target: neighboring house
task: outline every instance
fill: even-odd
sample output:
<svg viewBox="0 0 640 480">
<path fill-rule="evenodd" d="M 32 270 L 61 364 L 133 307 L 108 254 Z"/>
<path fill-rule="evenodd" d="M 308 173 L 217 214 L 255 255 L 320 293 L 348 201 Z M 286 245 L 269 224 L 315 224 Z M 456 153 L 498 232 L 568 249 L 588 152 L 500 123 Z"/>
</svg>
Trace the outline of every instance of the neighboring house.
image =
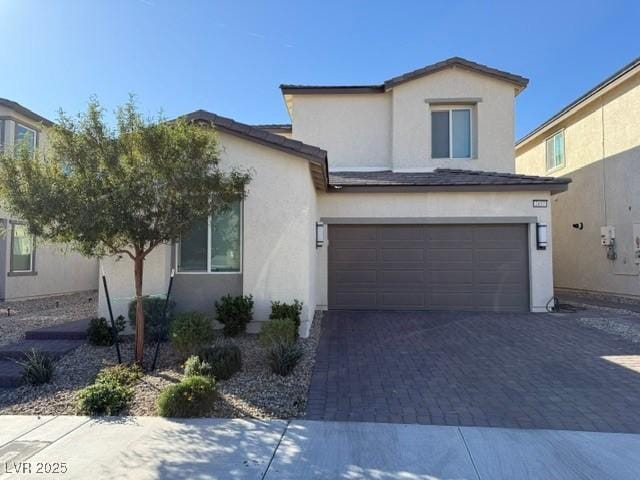
<svg viewBox="0 0 640 480">
<path fill-rule="evenodd" d="M 619 296 L 640 298 L 640 127 L 640 58 L 638 58 L 570 104 L 519 141 L 516 146 L 517 173 L 554 176 L 570 175 L 574 183 L 569 191 L 553 197 L 554 274 L 556 287 L 561 289 L 606 294 L 614 299 Z"/>
<path fill-rule="evenodd" d="M 566 190 L 569 180 L 516 175 L 514 159 L 514 100 L 528 82 L 525 78 L 455 57 L 373 86 L 280 86 L 293 124 L 252 126 L 200 110 L 187 115 L 187 119 L 212 125 L 219 135 L 222 166 L 238 166 L 253 171 L 247 198 L 224 215 L 203 222 L 178 244 L 156 249 L 145 262 L 145 293 L 164 294 L 172 267 L 177 269 L 172 297 L 180 310 L 200 310 L 213 314 L 213 302 L 223 294 L 253 294 L 256 321 L 267 319 L 271 300 L 304 301 L 302 335 L 306 333 L 316 309 L 470 310 L 487 311 L 543 311 L 553 294 L 551 241 L 544 243 L 544 224 L 551 224 L 550 208 L 535 208 L 550 201 L 552 194 Z M 133 298 L 133 267 L 129 259 L 103 261 L 117 313 L 126 313 L 126 303 Z M 103 294 L 100 312 L 107 313 Z"/>
<path fill-rule="evenodd" d="M 98 263 L 96 259 L 88 259 L 62 245 L 43 244 L 29 235 L 27 225 L 19 219 L 11 218 L 0 206 L 0 227 L 2 231 L 0 237 L 0 300 L 11 300 L 97 289 L 98 279 L 97 267 Z M 43 127 L 52 126 L 51 121 L 10 100 L 0 98 L 0 148 L 7 149 L 24 140 L 30 143 L 33 149 L 42 147 L 46 141 Z"/>
</svg>

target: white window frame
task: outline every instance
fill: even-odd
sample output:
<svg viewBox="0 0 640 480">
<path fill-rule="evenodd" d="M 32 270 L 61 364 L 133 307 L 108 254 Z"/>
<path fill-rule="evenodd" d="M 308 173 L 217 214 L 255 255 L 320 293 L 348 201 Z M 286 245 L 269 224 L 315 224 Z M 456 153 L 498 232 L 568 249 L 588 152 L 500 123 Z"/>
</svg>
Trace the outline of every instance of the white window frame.
<svg viewBox="0 0 640 480">
<path fill-rule="evenodd" d="M 565 129 L 562 129 L 555 132 L 549 136 L 545 138 L 544 144 L 545 154 L 545 163 L 546 173 L 548 173 L 560 170 L 566 166 L 566 144 Z M 558 165 L 550 166 L 548 155 L 547 142 L 554 139 L 557 135 L 562 135 L 563 139 L 562 162 Z M 554 146 L 554 152 L 555 150 L 555 144 Z"/>
<path fill-rule="evenodd" d="M 11 229 L 10 248 L 9 269 L 9 273 L 35 273 L 35 267 L 34 262 L 35 258 L 35 237 L 32 235 L 28 235 L 31 239 L 31 249 L 29 269 L 25 270 L 21 270 L 13 269 L 13 256 L 14 254 L 13 249 L 15 238 L 15 227 L 19 225 L 23 226 L 27 224 L 23 222 L 11 222 Z"/>
<path fill-rule="evenodd" d="M 439 106 L 437 107 L 432 107 L 430 112 L 441 112 L 445 111 L 448 112 L 449 126 L 449 157 L 430 157 L 436 160 L 445 159 L 454 160 L 469 160 L 474 158 L 474 138 L 473 107 L 471 106 L 458 107 L 450 106 Z M 469 137 L 470 153 L 468 157 L 453 157 L 453 118 L 452 111 L 468 111 L 470 120 L 469 125 Z M 433 146 L 430 153 L 433 154 Z M 431 140 L 433 143 L 433 138 Z"/>
<path fill-rule="evenodd" d="M 17 145 L 18 143 L 18 137 L 17 139 L 18 134 L 17 132 L 18 126 L 30 131 L 33 133 L 33 145 L 34 153 L 36 149 L 38 144 L 38 131 L 31 127 L 21 122 L 15 120 L 14 125 L 14 144 Z"/>
<path fill-rule="evenodd" d="M 212 219 L 211 214 L 207 220 L 207 271 L 180 271 L 179 266 L 180 248 L 181 242 L 177 242 L 175 250 L 175 261 L 176 273 L 182 275 L 238 275 L 243 273 L 243 240 L 244 230 L 243 226 L 244 220 L 244 203 L 241 199 L 240 204 L 240 261 L 239 263 L 240 267 L 238 271 L 211 271 L 211 248 L 212 244 L 211 233 L 211 227 Z"/>
</svg>

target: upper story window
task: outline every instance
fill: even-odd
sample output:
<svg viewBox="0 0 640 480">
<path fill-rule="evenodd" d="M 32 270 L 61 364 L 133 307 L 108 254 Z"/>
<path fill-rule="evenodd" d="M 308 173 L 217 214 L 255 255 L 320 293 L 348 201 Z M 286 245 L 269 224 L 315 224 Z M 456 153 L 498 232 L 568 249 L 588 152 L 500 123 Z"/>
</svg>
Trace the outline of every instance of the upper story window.
<svg viewBox="0 0 640 480">
<path fill-rule="evenodd" d="M 1 119 L 0 120 L 0 152 L 2 152 L 5 140 L 5 120 Z"/>
<path fill-rule="evenodd" d="M 25 125 L 17 122 L 15 122 L 15 136 L 14 141 L 16 145 L 21 144 L 25 140 L 30 150 L 35 151 L 36 146 L 37 142 L 37 134 L 36 130 Z"/>
<path fill-rule="evenodd" d="M 177 258 L 178 272 L 183 273 L 241 273 L 242 241 L 242 214 L 241 201 L 237 200 L 231 204 L 230 208 L 226 211 L 195 223 L 190 233 L 182 237 L 177 249 Z"/>
<path fill-rule="evenodd" d="M 431 158 L 443 158 L 466 159 L 471 158 L 472 154 L 472 112 L 471 108 L 441 108 L 431 110 L 431 134 L 432 146 Z"/>
<path fill-rule="evenodd" d="M 565 165 L 564 131 L 563 130 L 546 139 L 545 148 L 546 146 L 546 167 L 548 171 L 560 168 Z"/>
<path fill-rule="evenodd" d="M 16 223 L 12 224 L 11 245 L 10 272 L 34 272 L 34 238 L 29 233 L 26 225 L 22 223 Z"/>
</svg>

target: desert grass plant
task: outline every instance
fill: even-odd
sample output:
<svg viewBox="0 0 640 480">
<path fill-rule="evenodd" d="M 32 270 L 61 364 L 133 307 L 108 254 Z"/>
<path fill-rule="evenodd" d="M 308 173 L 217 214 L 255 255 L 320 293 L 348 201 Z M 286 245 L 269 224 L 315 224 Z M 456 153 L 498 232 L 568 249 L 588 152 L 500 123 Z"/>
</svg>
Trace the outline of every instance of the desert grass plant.
<svg viewBox="0 0 640 480">
<path fill-rule="evenodd" d="M 211 366 L 208 362 L 204 361 L 197 355 L 191 355 L 187 360 L 184 365 L 184 373 L 185 377 L 198 376 L 213 377 L 213 370 Z"/>
<path fill-rule="evenodd" d="M 176 315 L 170 326 L 170 341 L 175 350 L 184 358 L 196 353 L 203 347 L 211 342 L 214 337 L 213 323 L 208 317 L 201 313 L 197 312 L 184 312 Z"/>
<path fill-rule="evenodd" d="M 142 369 L 137 365 L 130 365 L 121 364 L 103 368 L 96 376 L 95 383 L 115 383 L 124 386 L 132 386 L 140 380 L 144 374 Z"/>
<path fill-rule="evenodd" d="M 50 383 L 53 377 L 55 369 L 55 365 L 53 361 L 50 357 L 39 350 L 34 348 L 25 355 L 25 361 L 16 362 L 24 368 L 23 376 L 23 380 L 26 384 L 33 385 L 40 385 Z"/>
<path fill-rule="evenodd" d="M 297 331 L 294 321 L 289 318 L 276 318 L 267 321 L 262 325 L 259 336 L 260 343 L 264 348 L 269 349 L 270 347 L 279 343 L 295 343 L 297 336 Z"/>
<path fill-rule="evenodd" d="M 216 397 L 216 384 L 214 379 L 210 377 L 200 376 L 188 376 L 178 383 L 168 387 L 160 394 L 157 404 L 157 411 L 160 416 L 165 417 L 176 417 L 180 418 L 199 417 L 208 415 L 211 411 Z"/>
<path fill-rule="evenodd" d="M 211 374 L 218 380 L 226 380 L 242 368 L 242 356 L 240 348 L 232 342 L 225 340 L 219 340 L 213 345 L 201 350 L 199 356 L 202 361 L 208 363 L 211 367 Z"/>
<path fill-rule="evenodd" d="M 103 381 L 97 382 L 79 391 L 76 396 L 76 404 L 78 413 L 91 416 L 118 415 L 127 409 L 133 397 L 133 388 L 120 384 L 114 381 Z"/>
<path fill-rule="evenodd" d="M 225 295 L 220 300 L 215 302 L 216 316 L 216 320 L 223 324 L 223 332 L 226 337 L 235 337 L 246 331 L 246 327 L 253 317 L 253 308 L 254 304 L 252 296 L 237 296 Z"/>
<path fill-rule="evenodd" d="M 293 372 L 303 355 L 302 349 L 298 343 L 279 342 L 278 344 L 272 345 L 268 352 L 268 359 L 272 372 L 281 376 L 287 376 Z"/>
<path fill-rule="evenodd" d="M 95 416 L 112 415 L 118 415 L 128 408 L 134 395 L 133 386 L 143 377 L 143 370 L 137 365 L 126 365 L 122 364 L 103 368 L 97 375 L 94 384 L 80 390 L 76 396 L 77 411 L 82 414 Z"/>
<path fill-rule="evenodd" d="M 271 301 L 271 312 L 269 318 L 272 319 L 289 318 L 294 322 L 296 330 L 296 336 L 301 323 L 301 315 L 303 307 L 303 303 L 296 299 L 290 304 L 284 302 L 276 301 Z"/>
</svg>

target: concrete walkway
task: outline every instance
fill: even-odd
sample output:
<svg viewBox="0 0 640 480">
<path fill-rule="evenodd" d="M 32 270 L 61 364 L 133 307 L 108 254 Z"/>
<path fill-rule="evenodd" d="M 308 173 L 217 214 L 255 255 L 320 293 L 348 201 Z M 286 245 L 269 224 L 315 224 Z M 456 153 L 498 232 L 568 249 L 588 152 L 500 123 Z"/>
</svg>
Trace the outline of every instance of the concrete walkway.
<svg viewBox="0 0 640 480">
<path fill-rule="evenodd" d="M 374 479 L 430 480 L 439 479 L 560 479 L 637 479 L 640 471 L 640 435 L 627 434 L 469 427 L 299 421 L 255 421 L 214 419 L 170 420 L 147 417 L 107 419 L 91 419 L 84 417 L 48 417 L 0 416 L 0 478 L 129 479 L 141 480 L 158 478 L 175 479 Z M 58 474 L 37 474 L 38 468 L 51 472 L 57 468 Z"/>
</svg>

